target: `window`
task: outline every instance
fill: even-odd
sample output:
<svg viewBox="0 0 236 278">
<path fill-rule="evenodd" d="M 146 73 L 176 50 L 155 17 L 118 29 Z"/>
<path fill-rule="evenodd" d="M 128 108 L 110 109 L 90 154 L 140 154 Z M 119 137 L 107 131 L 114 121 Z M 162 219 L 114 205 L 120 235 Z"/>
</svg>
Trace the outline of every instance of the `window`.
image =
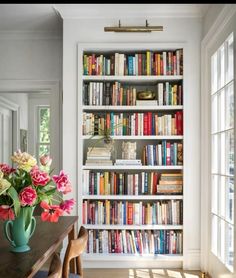
<svg viewBox="0 0 236 278">
<path fill-rule="evenodd" d="M 38 127 L 37 146 L 37 156 L 38 158 L 45 154 L 51 155 L 50 154 L 50 107 L 48 106 L 38 106 Z"/>
<path fill-rule="evenodd" d="M 220 47 L 211 58 L 211 140 L 212 144 L 211 173 L 211 207 L 212 227 L 211 234 L 212 236 L 211 251 L 233 272 L 234 256 L 234 175 L 234 94 L 233 45 L 233 34 L 231 34 L 225 42 Z"/>
</svg>

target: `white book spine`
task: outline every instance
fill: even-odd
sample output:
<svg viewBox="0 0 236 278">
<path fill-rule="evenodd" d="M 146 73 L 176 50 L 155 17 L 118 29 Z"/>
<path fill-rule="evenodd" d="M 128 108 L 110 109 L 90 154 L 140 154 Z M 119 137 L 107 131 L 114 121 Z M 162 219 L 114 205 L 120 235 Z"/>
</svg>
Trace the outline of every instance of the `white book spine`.
<svg viewBox="0 0 236 278">
<path fill-rule="evenodd" d="M 166 75 L 166 64 L 167 66 L 166 59 L 166 52 L 163 52 L 163 75 Z"/>
<path fill-rule="evenodd" d="M 158 105 L 163 105 L 163 83 L 158 83 Z"/>
<path fill-rule="evenodd" d="M 103 103 L 103 82 L 100 82 L 100 87 L 99 94 L 100 92 L 99 101 L 99 105 L 102 105 Z"/>
</svg>

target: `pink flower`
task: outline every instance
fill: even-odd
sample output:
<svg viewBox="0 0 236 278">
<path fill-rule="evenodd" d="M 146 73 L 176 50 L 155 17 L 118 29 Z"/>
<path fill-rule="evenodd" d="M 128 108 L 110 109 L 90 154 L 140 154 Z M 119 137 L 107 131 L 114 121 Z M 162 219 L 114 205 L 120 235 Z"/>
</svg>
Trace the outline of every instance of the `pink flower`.
<svg viewBox="0 0 236 278">
<path fill-rule="evenodd" d="M 44 210 L 44 212 L 42 212 L 41 217 L 42 221 L 54 222 L 58 222 L 58 218 L 63 215 L 63 210 L 57 205 L 49 205 L 47 202 L 43 201 L 40 204 L 40 205 Z"/>
<path fill-rule="evenodd" d="M 30 172 L 31 177 L 32 181 L 32 183 L 36 186 L 45 186 L 50 180 L 50 175 L 49 177 L 48 173 L 41 171 L 39 169 L 36 165 L 35 168 L 34 166 Z"/>
<path fill-rule="evenodd" d="M 58 176 L 56 175 L 53 176 L 53 181 L 56 183 L 58 191 L 63 193 L 64 194 L 65 194 L 72 191 L 71 183 L 68 178 L 68 175 L 64 174 L 64 172 L 65 171 L 61 170 L 59 175 Z"/>
<path fill-rule="evenodd" d="M 3 172 L 4 175 L 8 175 L 16 170 L 8 165 L 8 164 L 3 163 L 1 164 L 0 165 L 0 171 Z"/>
<path fill-rule="evenodd" d="M 50 166 L 52 162 L 52 160 L 49 155 L 45 155 L 47 154 L 44 155 L 40 157 L 40 161 L 41 165 L 46 166 Z"/>
<path fill-rule="evenodd" d="M 75 203 L 75 200 L 73 199 L 69 199 L 71 200 L 66 200 L 61 203 L 60 206 L 60 207 L 63 211 L 68 213 L 69 215 Z"/>
<path fill-rule="evenodd" d="M 11 207 L 7 205 L 1 205 L 0 208 L 0 219 L 5 220 L 14 220 L 15 218 L 14 213 L 12 209 L 13 208 L 9 208 Z"/>
<path fill-rule="evenodd" d="M 31 206 L 35 203 L 37 196 L 36 190 L 34 189 L 30 186 L 29 186 L 27 187 L 26 187 L 20 192 L 19 197 L 21 205 L 24 206 L 28 205 Z"/>
</svg>

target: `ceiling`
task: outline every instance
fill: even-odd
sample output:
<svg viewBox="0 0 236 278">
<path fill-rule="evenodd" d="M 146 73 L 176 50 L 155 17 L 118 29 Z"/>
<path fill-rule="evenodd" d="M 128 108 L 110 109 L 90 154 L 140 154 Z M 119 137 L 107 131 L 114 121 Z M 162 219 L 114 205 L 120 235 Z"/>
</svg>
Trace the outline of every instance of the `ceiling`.
<svg viewBox="0 0 236 278">
<path fill-rule="evenodd" d="M 0 31 L 10 32 L 11 31 L 31 31 L 38 32 L 36 31 L 45 32 L 60 34 L 62 31 L 62 20 L 58 12 L 60 12 L 60 8 L 61 8 L 67 11 L 71 9 L 73 11 L 77 10 L 79 17 L 85 11 L 93 11 L 91 13 L 94 17 L 98 17 L 100 12 L 104 9 L 103 4 L 65 4 L 61 5 L 55 4 L 0 4 Z M 177 7 L 180 12 L 183 5 L 186 9 L 186 13 L 189 11 L 193 11 L 200 16 L 204 16 L 208 9 L 210 5 L 208 4 L 189 4 L 185 5 L 179 4 L 175 4 L 175 9 L 173 9 L 173 4 L 166 5 L 165 4 L 165 8 L 171 8 L 171 10 L 175 10 Z M 113 4 L 107 4 L 108 9 L 114 8 Z M 124 5 L 121 4 L 117 7 L 124 8 Z M 153 3 L 150 5 L 150 10 L 152 10 Z M 159 7 L 164 5 L 158 4 L 154 4 Z M 145 5 L 147 10 L 149 9 L 149 5 Z M 140 5 L 135 5 L 136 7 Z M 90 7 L 93 6 L 93 9 Z M 53 8 L 56 7 L 56 10 Z M 145 4 L 141 4 L 141 6 Z"/>
</svg>

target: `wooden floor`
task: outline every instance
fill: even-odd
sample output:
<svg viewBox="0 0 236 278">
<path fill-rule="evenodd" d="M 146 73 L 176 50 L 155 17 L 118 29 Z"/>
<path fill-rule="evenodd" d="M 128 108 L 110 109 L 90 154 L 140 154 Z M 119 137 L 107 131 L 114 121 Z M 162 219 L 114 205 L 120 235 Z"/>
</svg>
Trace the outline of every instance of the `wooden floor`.
<svg viewBox="0 0 236 278">
<path fill-rule="evenodd" d="M 197 271 L 186 271 L 174 269 L 84 269 L 84 274 L 83 278 L 165 278 L 163 277 L 170 278 L 197 278 L 201 277 L 201 272 Z"/>
</svg>

